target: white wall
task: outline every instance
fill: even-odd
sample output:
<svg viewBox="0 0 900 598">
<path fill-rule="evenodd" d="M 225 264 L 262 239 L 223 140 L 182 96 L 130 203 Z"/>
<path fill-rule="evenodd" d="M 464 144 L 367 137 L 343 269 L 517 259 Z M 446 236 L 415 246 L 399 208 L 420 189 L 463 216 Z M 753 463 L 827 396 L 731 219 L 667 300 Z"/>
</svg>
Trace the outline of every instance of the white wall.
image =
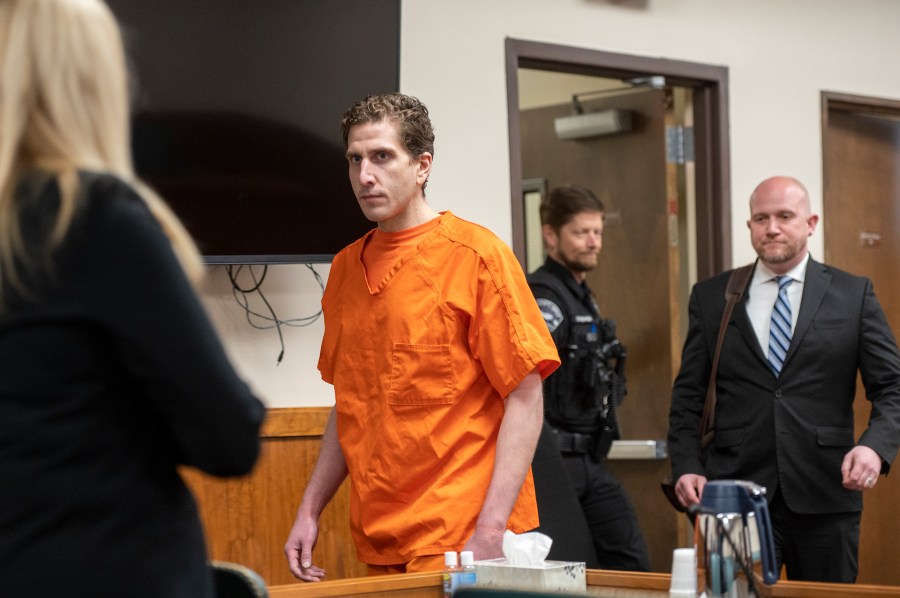
<svg viewBox="0 0 900 598">
<path fill-rule="evenodd" d="M 203 300 L 225 343 L 228 352 L 238 370 L 254 388 L 262 400 L 270 407 L 333 405 L 332 387 L 321 381 L 316 367 L 323 330 L 322 319 L 318 318 L 307 326 L 300 327 L 285 325 L 281 327 L 285 348 L 280 365 L 278 359 L 281 348 L 277 332 L 273 327 L 261 330 L 253 327 L 232 293 L 232 287 L 224 265 L 209 267 Z M 321 289 L 306 266 L 269 265 L 262 287 L 265 298 L 281 320 L 290 320 L 313 316 L 320 310 Z M 268 308 L 258 296 L 249 296 L 249 304 L 255 312 L 269 315 Z M 325 281 L 329 268 L 327 263 L 313 266 Z M 242 287 L 252 286 L 246 268 L 239 278 Z M 271 326 L 270 322 L 255 317 L 251 319 L 256 326 Z M 258 275 L 262 274 L 262 266 L 253 266 Z"/>
<path fill-rule="evenodd" d="M 615 52 L 725 66 L 729 68 L 733 215 L 733 254 L 736 265 L 753 259 L 746 232 L 747 196 L 761 179 L 776 174 L 792 174 L 808 184 L 815 211 L 821 213 L 821 90 L 900 99 L 900 71 L 895 64 L 900 52 L 900 1 L 886 0 L 403 0 L 401 32 L 401 91 L 420 97 L 429 106 L 436 133 L 435 167 L 427 191 L 432 206 L 484 224 L 510 243 L 511 229 L 504 44 L 506 37 Z M 307 328 L 283 330 L 287 349 L 281 366 L 274 365 L 279 349 L 275 332 L 250 329 L 233 300 L 222 268 L 214 268 L 206 300 L 238 366 L 271 407 L 333 404 L 331 388 L 320 381 L 315 366 L 322 331 L 321 322 Z M 306 315 L 321 293 L 304 267 L 271 267 L 264 291 L 282 319 Z M 819 258 L 824 257 L 820 232 L 811 239 L 812 252 Z M 347 39 L 347 43 L 366 51 L 365 40 Z"/>
</svg>

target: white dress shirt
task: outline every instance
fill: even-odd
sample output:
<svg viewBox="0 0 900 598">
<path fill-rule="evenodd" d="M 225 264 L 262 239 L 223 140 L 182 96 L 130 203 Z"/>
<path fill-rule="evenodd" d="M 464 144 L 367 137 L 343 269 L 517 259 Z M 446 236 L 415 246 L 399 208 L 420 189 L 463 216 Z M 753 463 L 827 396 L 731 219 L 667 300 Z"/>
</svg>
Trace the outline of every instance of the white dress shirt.
<svg viewBox="0 0 900 598">
<path fill-rule="evenodd" d="M 778 285 L 775 280 L 776 274 L 759 260 L 748 288 L 748 297 L 746 305 L 746 310 L 764 355 L 768 354 L 771 318 L 772 313 L 778 293 Z M 792 320 L 791 329 L 795 328 L 800 308 L 802 293 L 809 253 L 808 252 L 799 264 L 785 274 L 793 280 L 788 289 L 788 299 L 790 303 Z"/>
</svg>

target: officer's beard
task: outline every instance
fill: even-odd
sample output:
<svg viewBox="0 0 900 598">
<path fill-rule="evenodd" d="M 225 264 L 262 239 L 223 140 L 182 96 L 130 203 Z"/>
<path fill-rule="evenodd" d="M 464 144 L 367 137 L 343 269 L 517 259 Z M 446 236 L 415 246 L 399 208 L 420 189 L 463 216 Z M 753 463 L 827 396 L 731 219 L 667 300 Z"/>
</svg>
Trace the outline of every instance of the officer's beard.
<svg viewBox="0 0 900 598">
<path fill-rule="evenodd" d="M 596 254 L 589 253 L 577 254 L 577 255 L 590 256 L 585 258 L 584 260 L 570 259 L 564 255 L 559 256 L 562 263 L 566 268 L 573 272 L 588 272 L 594 269 L 597 264 Z M 589 258 L 593 256 L 593 260 Z"/>
</svg>

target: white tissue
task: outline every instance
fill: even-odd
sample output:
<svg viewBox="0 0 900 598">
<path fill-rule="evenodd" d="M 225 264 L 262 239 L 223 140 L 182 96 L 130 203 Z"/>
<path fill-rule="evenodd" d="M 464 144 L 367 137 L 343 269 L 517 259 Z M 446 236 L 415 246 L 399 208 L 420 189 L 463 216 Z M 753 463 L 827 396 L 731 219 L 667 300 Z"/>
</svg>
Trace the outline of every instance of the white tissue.
<svg viewBox="0 0 900 598">
<path fill-rule="evenodd" d="M 552 538 L 538 532 L 529 532 L 518 535 L 506 529 L 504 534 L 502 547 L 507 564 L 517 566 L 543 566 L 552 544 Z"/>
</svg>

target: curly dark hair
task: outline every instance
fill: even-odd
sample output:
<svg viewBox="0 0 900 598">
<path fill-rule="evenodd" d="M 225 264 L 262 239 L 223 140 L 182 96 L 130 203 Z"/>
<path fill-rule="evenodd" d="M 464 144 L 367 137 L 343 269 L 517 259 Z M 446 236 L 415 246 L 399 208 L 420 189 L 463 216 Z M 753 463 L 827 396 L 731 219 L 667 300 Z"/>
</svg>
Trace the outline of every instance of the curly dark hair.
<svg viewBox="0 0 900 598">
<path fill-rule="evenodd" d="M 400 140 L 411 157 L 416 158 L 426 151 L 434 156 L 434 134 L 427 107 L 417 98 L 399 93 L 389 93 L 369 96 L 359 101 L 345 111 L 341 121 L 341 131 L 345 149 L 347 148 L 349 132 L 354 125 L 391 120 L 398 124 Z"/>
</svg>

